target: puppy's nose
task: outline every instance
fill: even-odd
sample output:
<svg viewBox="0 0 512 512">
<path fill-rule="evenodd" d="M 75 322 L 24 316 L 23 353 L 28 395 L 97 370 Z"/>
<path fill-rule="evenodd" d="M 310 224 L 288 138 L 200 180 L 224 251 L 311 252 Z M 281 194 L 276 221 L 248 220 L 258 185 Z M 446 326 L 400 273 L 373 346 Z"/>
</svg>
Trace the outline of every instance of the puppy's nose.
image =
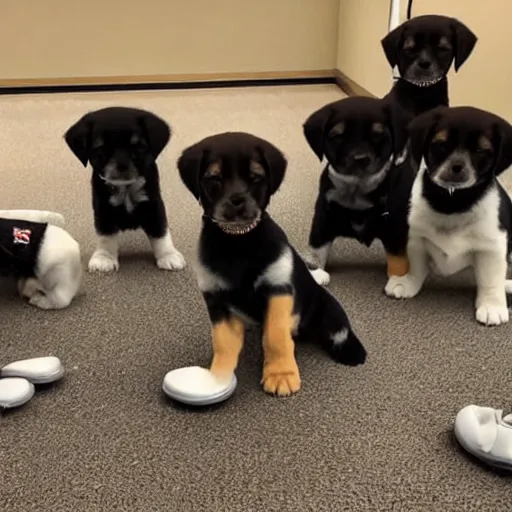
<svg viewBox="0 0 512 512">
<path fill-rule="evenodd" d="M 369 154 L 365 153 L 357 153 L 352 156 L 355 163 L 362 167 L 366 166 L 371 162 L 371 158 Z"/>
<path fill-rule="evenodd" d="M 429 69 L 431 65 L 431 62 L 428 60 L 424 59 L 420 59 L 418 62 L 419 67 L 425 70 Z"/>
<path fill-rule="evenodd" d="M 463 170 L 464 166 L 462 165 L 464 164 L 457 163 L 453 164 L 451 169 L 454 175 L 455 174 L 460 174 Z"/>
<path fill-rule="evenodd" d="M 238 209 L 244 206 L 246 201 L 245 196 L 244 194 L 238 193 L 240 194 L 235 194 L 230 197 L 230 202 L 234 207 Z"/>
</svg>

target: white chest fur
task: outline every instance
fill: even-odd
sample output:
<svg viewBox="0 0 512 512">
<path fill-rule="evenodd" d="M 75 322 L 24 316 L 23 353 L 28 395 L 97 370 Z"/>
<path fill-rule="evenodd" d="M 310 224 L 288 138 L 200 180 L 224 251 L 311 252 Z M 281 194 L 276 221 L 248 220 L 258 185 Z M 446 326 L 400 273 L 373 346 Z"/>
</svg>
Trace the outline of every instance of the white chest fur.
<svg viewBox="0 0 512 512">
<path fill-rule="evenodd" d="M 128 213 L 133 212 L 139 203 L 150 200 L 149 199 L 144 188 L 146 183 L 145 178 L 139 177 L 135 182 L 128 184 L 120 184 L 115 187 L 115 191 L 110 198 L 110 203 L 114 206 L 119 206 L 123 205 Z"/>
<path fill-rule="evenodd" d="M 409 216 L 410 238 L 418 237 L 424 240 L 425 248 L 428 253 L 432 270 L 441 275 L 451 275 L 473 265 L 475 252 L 500 252 L 506 260 L 507 254 L 507 234 L 499 227 L 499 213 L 500 199 L 498 189 L 494 186 L 486 194 L 472 209 L 465 213 L 448 215 L 434 212 L 422 195 L 422 175 L 424 171 L 420 169 L 414 184 L 411 197 L 411 207 Z"/>
</svg>

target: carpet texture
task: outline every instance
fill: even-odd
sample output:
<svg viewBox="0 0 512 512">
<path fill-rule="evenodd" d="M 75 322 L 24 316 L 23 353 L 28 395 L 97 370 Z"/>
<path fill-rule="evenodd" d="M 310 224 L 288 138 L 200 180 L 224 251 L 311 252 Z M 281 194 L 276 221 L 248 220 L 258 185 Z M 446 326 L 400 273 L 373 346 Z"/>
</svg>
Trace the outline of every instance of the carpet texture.
<svg viewBox="0 0 512 512">
<path fill-rule="evenodd" d="M 32 356 L 57 355 L 68 370 L 60 384 L 40 390 L 26 406 L 0 417 L 0 509 L 11 512 L 178 511 L 294 511 L 512 511 L 512 478 L 490 471 L 468 458 L 457 446 L 451 430 L 457 410 L 470 403 L 499 407 L 512 405 L 512 327 L 484 328 L 474 321 L 472 276 L 464 275 L 443 281 L 432 279 L 417 299 L 400 303 L 384 297 L 385 271 L 383 251 L 378 244 L 369 250 L 354 242 L 338 241 L 331 259 L 331 291 L 342 301 L 370 355 L 366 365 L 356 369 L 339 366 L 314 346 L 297 346 L 303 384 L 300 393 L 286 400 L 266 396 L 260 387 L 261 353 L 258 333 L 249 333 L 238 373 L 239 387 L 228 403 L 201 411 L 171 405 L 161 394 L 161 382 L 166 371 L 187 365 L 207 365 L 211 354 L 207 314 L 193 277 L 192 262 L 200 225 L 200 209 L 180 181 L 174 164 L 181 150 L 205 136 L 227 130 L 245 130 L 269 139 L 289 157 L 288 176 L 269 209 L 300 251 L 305 247 L 321 167 L 302 136 L 301 123 L 314 109 L 341 96 L 334 86 L 298 87 L 141 93 L 117 93 L 0 97 L 0 208 L 52 209 L 64 213 L 69 231 L 81 242 L 84 266 L 94 249 L 88 170 L 82 168 L 61 139 L 65 130 L 85 112 L 114 104 L 150 109 L 169 121 L 175 132 L 170 144 L 159 159 L 162 187 L 174 240 L 190 265 L 179 274 L 157 270 L 143 233 L 123 235 L 119 272 L 113 275 L 85 275 L 84 291 L 67 311 L 44 313 L 18 300 L 13 283 L 1 284 L 0 364 Z"/>
</svg>

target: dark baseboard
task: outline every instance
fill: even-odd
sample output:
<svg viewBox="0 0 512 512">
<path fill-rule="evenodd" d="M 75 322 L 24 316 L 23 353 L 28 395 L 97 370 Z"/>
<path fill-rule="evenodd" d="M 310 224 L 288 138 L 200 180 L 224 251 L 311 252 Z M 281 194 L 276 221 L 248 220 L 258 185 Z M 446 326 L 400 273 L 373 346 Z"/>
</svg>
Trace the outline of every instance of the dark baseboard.
<svg viewBox="0 0 512 512">
<path fill-rule="evenodd" d="M 0 80 L 0 95 L 42 94 L 61 93 L 106 92 L 167 90 L 207 89 L 245 87 L 258 87 L 323 84 L 336 84 L 347 96 L 374 96 L 340 71 L 336 70 L 285 72 L 234 73 L 179 75 L 134 76 L 42 79 Z"/>
<path fill-rule="evenodd" d="M 209 89 L 243 87 L 281 86 L 323 84 L 337 84 L 335 76 L 325 76 L 323 77 L 268 78 L 191 81 L 183 81 L 142 83 L 112 83 L 90 84 L 72 84 L 5 86 L 0 86 L 0 95 L 47 93 L 105 92 L 168 90 L 195 89 Z"/>
</svg>

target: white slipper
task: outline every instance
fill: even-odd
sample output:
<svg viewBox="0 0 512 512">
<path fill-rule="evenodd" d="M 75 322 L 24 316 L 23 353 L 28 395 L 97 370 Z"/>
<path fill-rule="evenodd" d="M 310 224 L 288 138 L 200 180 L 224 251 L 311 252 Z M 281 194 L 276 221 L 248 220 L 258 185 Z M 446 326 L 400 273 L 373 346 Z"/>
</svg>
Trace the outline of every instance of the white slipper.
<svg viewBox="0 0 512 512">
<path fill-rule="evenodd" d="M 11 363 L 3 367 L 0 371 L 0 376 L 5 377 L 20 377 L 26 379 L 34 384 L 45 384 L 53 382 L 61 378 L 64 373 L 64 369 L 59 359 L 53 356 L 48 356 L 22 360 Z"/>
<path fill-rule="evenodd" d="M 208 369 L 196 366 L 176 369 L 169 372 L 165 375 L 162 386 L 164 393 L 171 398 L 180 402 L 190 405 L 203 406 L 215 404 L 228 399 L 235 391 L 237 384 L 237 380 L 234 374 L 229 378 L 225 379 L 220 379 L 213 375 Z"/>
<path fill-rule="evenodd" d="M 33 396 L 35 392 L 35 389 L 33 384 L 27 380 L 22 378 L 5 378 L 0 380 L 0 408 L 8 409 L 21 406 L 28 402 Z"/>
<path fill-rule="evenodd" d="M 505 413 L 501 410 L 473 405 L 470 405 L 459 411 L 455 420 L 455 436 L 464 449 L 487 464 L 502 469 L 512 470 L 512 413 Z"/>
</svg>

